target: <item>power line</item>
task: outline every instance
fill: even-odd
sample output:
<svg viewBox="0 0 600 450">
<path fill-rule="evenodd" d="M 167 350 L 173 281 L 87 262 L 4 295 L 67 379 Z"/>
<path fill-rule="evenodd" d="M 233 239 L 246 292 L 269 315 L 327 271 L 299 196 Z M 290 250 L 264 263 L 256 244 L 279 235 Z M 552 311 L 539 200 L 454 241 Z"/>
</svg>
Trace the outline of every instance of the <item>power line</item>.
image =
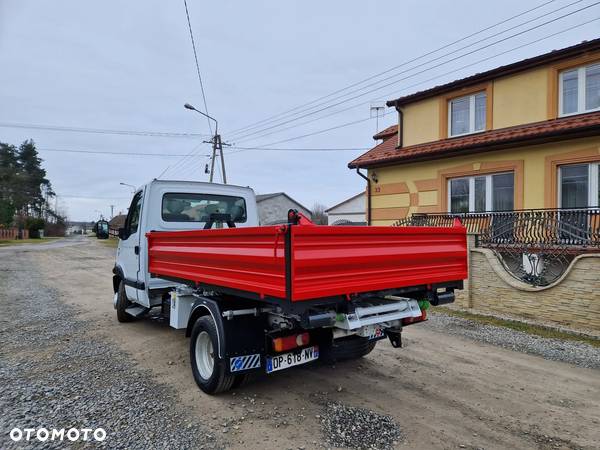
<svg viewBox="0 0 600 450">
<path fill-rule="evenodd" d="M 460 70 L 517 50 L 534 44 L 544 40 L 567 32 L 586 25 L 600 20 L 600 17 L 597 17 L 581 23 L 526 43 L 475 62 L 461 67 L 452 71 L 421 81 L 413 86 L 431 81 L 446 76 L 450 73 Z M 275 145 L 323 133 L 345 127 L 364 122 L 372 118 L 371 117 L 346 123 L 329 128 L 279 141 L 266 144 L 263 144 L 264 147 Z M 392 113 L 394 111 L 391 111 L 384 114 L 384 116 Z M 394 93 L 388 93 L 386 97 L 391 95 Z M 234 154 L 239 152 L 230 152 Z M 360 106 L 361 105 L 356 105 L 353 107 Z"/>
<path fill-rule="evenodd" d="M 100 155 L 123 156 L 143 156 L 162 157 L 166 158 L 173 157 L 185 157 L 190 154 L 173 154 L 138 152 L 116 151 L 93 150 L 75 149 L 38 148 L 39 152 L 50 152 L 71 153 L 89 155 Z M 277 148 L 255 147 L 243 147 L 231 146 L 232 149 L 248 151 L 249 150 L 281 151 L 300 152 L 304 151 L 313 152 L 344 151 L 355 151 L 368 150 L 368 147 L 342 148 Z M 209 158 L 212 155 L 206 154 L 197 156 Z M 175 166 L 171 166 L 170 167 L 175 168 Z"/>
<path fill-rule="evenodd" d="M 316 106 L 328 105 L 311 112 L 307 112 L 295 118 L 292 118 L 279 123 L 245 135 L 240 142 L 244 142 L 248 140 L 254 140 L 250 136 L 278 127 L 318 113 L 343 104 L 350 101 L 378 91 L 384 88 L 398 83 L 426 72 L 440 67 L 490 47 L 497 44 L 529 32 L 584 10 L 600 4 L 600 2 L 596 2 L 592 4 L 570 12 L 516 33 L 449 59 L 433 66 L 429 67 L 407 76 L 354 96 L 333 104 L 327 105 L 328 102 Z M 421 64 L 380 81 L 388 80 L 395 77 L 400 74 L 411 70 L 437 60 L 442 57 L 439 57 Z M 444 57 L 456 52 L 451 52 L 441 56 Z M 352 92 L 340 97 L 335 98 L 337 99 L 341 98 L 352 93 Z M 579 0 L 567 6 L 583 1 Z M 379 84 L 381 81 L 368 85 Z M 469 45 L 458 50 L 472 46 Z M 362 90 L 362 88 L 354 92 Z M 488 38 L 482 39 L 487 40 Z"/>
<path fill-rule="evenodd" d="M 265 148 L 266 147 L 292 141 L 295 140 L 320 134 L 335 130 L 346 127 L 365 122 L 372 119 L 371 117 L 366 117 L 368 118 L 361 119 L 354 121 L 338 125 L 325 129 L 290 138 L 267 144 L 265 144 Z M 392 111 L 384 113 L 381 117 L 383 117 L 387 115 L 392 114 Z M 242 151 L 241 149 L 239 152 L 230 152 L 233 153 L 238 153 Z"/>
<path fill-rule="evenodd" d="M 593 22 L 600 20 L 600 17 L 578 24 L 529 42 L 496 54 L 462 66 L 439 75 L 405 86 L 402 91 L 395 90 L 376 98 L 375 100 L 381 100 L 396 96 L 401 92 L 414 87 L 445 77 L 449 75 L 498 57 L 556 36 L 586 25 Z M 290 126 L 278 131 L 274 131 L 257 137 L 256 139 L 294 128 L 345 112 L 349 110 L 364 106 L 364 101 L 342 109 L 329 114 L 308 120 L 296 125 Z"/>
<path fill-rule="evenodd" d="M 195 146 L 190 151 L 190 152 L 185 155 L 181 159 L 177 161 L 167 169 L 165 169 L 161 175 L 163 175 L 171 170 L 173 170 L 178 167 L 182 166 L 186 161 L 198 155 L 199 153 L 199 148 L 203 145 L 205 145 L 205 142 L 201 142 Z"/>
<path fill-rule="evenodd" d="M 200 138 L 207 137 L 209 136 L 204 134 L 190 133 L 166 132 L 146 131 L 124 130 L 119 130 L 92 128 L 87 128 L 60 126 L 22 123 L 14 123 L 0 122 L 0 127 L 11 128 L 37 129 L 41 130 L 65 132 L 87 133 L 102 134 L 128 135 L 137 136 L 165 137 L 170 138 Z"/>
<path fill-rule="evenodd" d="M 600 4 L 600 0 L 592 4 L 550 20 L 496 41 L 485 45 L 455 57 L 402 78 L 383 85 L 352 97 L 324 107 L 318 110 L 304 114 L 294 119 L 290 119 L 257 132 L 251 133 L 244 137 L 239 142 L 244 142 L 261 138 L 267 134 L 252 138 L 250 136 L 254 134 L 274 128 L 318 113 L 361 97 L 398 83 L 421 74 L 448 64 L 464 57 L 485 49 L 496 44 L 531 31 L 581 11 Z M 321 118 L 328 117 L 323 115 Z M 289 126 L 287 129 L 294 128 Z"/>
<path fill-rule="evenodd" d="M 237 149 L 246 151 L 251 150 L 277 151 L 308 152 L 314 151 L 315 152 L 325 152 L 332 151 L 330 152 L 341 151 L 358 151 L 367 150 L 371 147 L 337 148 L 269 148 L 261 146 L 259 147 L 247 147 L 231 146 L 230 149 Z"/>
<path fill-rule="evenodd" d="M 406 61 L 400 64 L 356 82 L 306 103 L 302 104 L 290 109 L 274 115 L 253 123 L 247 126 L 233 130 L 229 135 L 234 135 L 246 130 L 254 128 L 258 125 L 263 123 L 272 121 L 272 119 L 282 116 L 320 101 L 364 83 L 385 74 L 393 71 L 405 65 L 417 61 L 454 45 L 489 30 L 536 10 L 556 1 L 557 0 L 549 0 L 535 7 L 512 16 L 490 26 L 488 26 L 443 46 Z"/>
<path fill-rule="evenodd" d="M 165 157 L 182 157 L 187 155 L 185 154 L 172 154 L 139 152 L 115 151 L 88 150 L 78 149 L 67 149 L 45 148 L 40 148 L 39 151 L 46 152 L 60 152 L 82 154 L 102 155 L 121 156 L 142 156 Z"/>
<path fill-rule="evenodd" d="M 211 135 L 214 140 L 217 137 L 212 136 L 213 132 L 208 110 L 205 92 L 201 75 L 195 43 L 187 4 L 187 0 L 184 0 L 187 22 L 191 40 L 197 73 L 202 95 L 205 114 Z M 179 161 L 163 170 L 159 177 L 161 177 L 170 171 L 174 170 L 175 168 L 179 167 L 187 161 L 196 156 L 198 152 L 195 150 L 204 143 L 201 143 L 193 149 Z"/>
<path fill-rule="evenodd" d="M 77 199 L 103 200 L 129 200 L 132 198 L 130 197 L 114 197 L 92 196 L 83 195 L 65 194 L 57 194 L 56 197 L 70 198 Z"/>
<path fill-rule="evenodd" d="M 281 126 L 318 113 L 353 100 L 378 91 L 384 88 L 420 74 L 447 64 L 475 53 L 507 40 L 513 38 L 571 15 L 596 5 L 598 2 L 588 6 L 555 18 L 551 20 L 480 47 L 447 60 L 435 65 L 394 81 L 338 102 L 327 105 L 330 101 L 337 100 L 375 85 L 379 84 L 384 81 L 397 77 L 397 76 L 428 64 L 484 41 L 530 22 L 557 11 L 555 10 L 506 30 L 450 52 L 388 77 L 337 97 L 329 101 L 314 106 L 310 108 L 303 114 L 297 117 L 286 120 L 241 136 L 243 142 L 252 135 L 259 134 L 271 129 L 277 128 Z M 577 1 L 558 9 L 563 9 L 576 3 L 579 3 L 584 0 L 577 0 Z M 320 106 L 324 107 L 314 111 L 309 110 Z"/>
<path fill-rule="evenodd" d="M 189 31 L 194 55 L 195 63 L 203 100 L 204 108 L 207 115 L 209 114 L 207 104 L 203 83 L 200 71 L 195 42 L 194 38 L 187 4 L 187 0 L 184 0 L 184 3 L 186 14 Z M 212 127 L 209 117 L 207 121 L 211 135 L 213 134 Z"/>
</svg>

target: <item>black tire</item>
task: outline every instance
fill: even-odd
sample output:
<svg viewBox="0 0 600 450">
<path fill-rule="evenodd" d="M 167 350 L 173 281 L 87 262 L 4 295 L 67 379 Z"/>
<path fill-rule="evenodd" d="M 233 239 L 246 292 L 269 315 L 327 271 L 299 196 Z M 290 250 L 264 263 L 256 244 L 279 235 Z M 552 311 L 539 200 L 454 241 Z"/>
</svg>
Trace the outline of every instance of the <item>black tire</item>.
<svg viewBox="0 0 600 450">
<path fill-rule="evenodd" d="M 127 299 L 124 282 L 120 281 L 119 287 L 117 293 L 117 300 L 116 304 L 117 318 L 119 322 L 124 323 L 135 321 L 135 317 L 132 316 L 125 311 L 132 303 Z"/>
<path fill-rule="evenodd" d="M 363 357 L 370 353 L 375 348 L 377 341 L 357 336 L 348 337 L 339 339 L 335 339 L 330 347 L 324 349 L 321 359 L 327 363 L 357 359 Z"/>
<path fill-rule="evenodd" d="M 196 321 L 191 332 L 190 351 L 190 358 L 194 379 L 201 390 L 208 394 L 216 394 L 230 390 L 236 380 L 236 376 L 230 374 L 227 369 L 225 360 L 218 357 L 218 336 L 216 326 L 211 316 L 203 316 Z M 208 376 L 202 376 L 196 354 L 196 350 L 199 336 L 203 333 L 208 334 L 213 350 L 212 356 L 213 362 L 212 373 Z"/>
</svg>

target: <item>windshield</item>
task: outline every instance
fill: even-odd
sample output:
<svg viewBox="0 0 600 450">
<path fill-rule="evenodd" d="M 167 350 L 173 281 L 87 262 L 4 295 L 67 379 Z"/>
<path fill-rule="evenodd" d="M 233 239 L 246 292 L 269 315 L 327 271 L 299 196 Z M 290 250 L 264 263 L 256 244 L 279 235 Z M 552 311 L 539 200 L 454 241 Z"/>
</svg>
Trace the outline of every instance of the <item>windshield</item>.
<svg viewBox="0 0 600 450">
<path fill-rule="evenodd" d="M 177 193 L 167 193 L 163 195 L 162 204 L 162 219 L 167 222 L 207 222 L 213 213 L 225 214 L 229 214 L 232 220 L 237 223 L 243 223 L 247 221 L 246 210 L 246 204 L 244 199 L 240 197 L 209 194 Z"/>
</svg>

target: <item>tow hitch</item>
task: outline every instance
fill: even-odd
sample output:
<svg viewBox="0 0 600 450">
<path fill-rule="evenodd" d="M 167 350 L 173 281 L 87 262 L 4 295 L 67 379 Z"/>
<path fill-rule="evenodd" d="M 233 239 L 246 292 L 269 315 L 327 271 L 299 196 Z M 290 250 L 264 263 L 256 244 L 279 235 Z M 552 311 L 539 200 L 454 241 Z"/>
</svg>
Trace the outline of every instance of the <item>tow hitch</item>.
<svg viewBox="0 0 600 450">
<path fill-rule="evenodd" d="M 395 348 L 402 348 L 401 330 L 397 330 L 387 329 L 385 332 L 390 341 L 391 345 Z"/>
</svg>

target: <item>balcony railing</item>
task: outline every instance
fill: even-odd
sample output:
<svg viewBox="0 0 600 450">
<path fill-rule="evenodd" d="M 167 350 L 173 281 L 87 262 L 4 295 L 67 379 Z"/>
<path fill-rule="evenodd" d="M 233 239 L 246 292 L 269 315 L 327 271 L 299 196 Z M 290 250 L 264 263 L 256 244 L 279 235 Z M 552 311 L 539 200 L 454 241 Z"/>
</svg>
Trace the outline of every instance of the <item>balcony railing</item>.
<svg viewBox="0 0 600 450">
<path fill-rule="evenodd" d="M 459 217 L 469 233 L 479 234 L 478 244 L 483 247 L 490 245 L 518 245 L 522 244 L 546 246 L 551 245 L 566 245 L 576 247 L 600 247 L 600 208 L 576 208 L 574 209 L 538 209 L 511 211 L 476 213 L 450 214 L 415 214 L 406 219 L 399 220 L 394 226 L 452 226 L 454 218 Z"/>
<path fill-rule="evenodd" d="M 496 254 L 510 273 L 521 280 L 536 286 L 548 285 L 560 277 L 564 272 L 574 257 L 580 254 L 592 251 L 600 251 L 600 208 L 575 208 L 573 209 L 538 209 L 511 211 L 455 214 L 415 214 L 408 218 L 397 221 L 394 226 L 451 226 L 456 217 L 460 218 L 469 233 L 476 233 L 476 246 L 494 250 Z"/>
</svg>

